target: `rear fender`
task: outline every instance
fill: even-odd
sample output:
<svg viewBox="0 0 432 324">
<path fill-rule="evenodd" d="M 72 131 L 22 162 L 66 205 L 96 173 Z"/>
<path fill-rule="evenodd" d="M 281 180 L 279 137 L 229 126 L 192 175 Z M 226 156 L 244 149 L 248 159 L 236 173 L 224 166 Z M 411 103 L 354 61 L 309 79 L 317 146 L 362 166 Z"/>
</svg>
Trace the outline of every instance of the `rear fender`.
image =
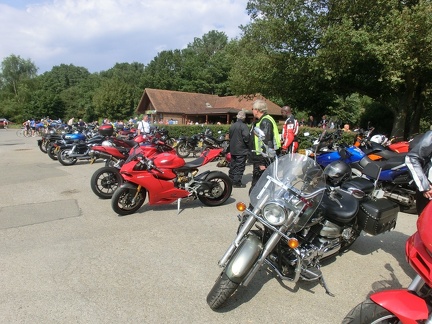
<svg viewBox="0 0 432 324">
<path fill-rule="evenodd" d="M 255 235 L 253 233 L 249 233 L 245 239 L 240 243 L 240 245 L 227 265 L 225 269 L 227 275 L 230 280 L 236 283 L 241 283 L 246 276 L 250 271 L 257 260 L 260 254 L 263 249 L 263 245 L 259 238 Z"/>
<path fill-rule="evenodd" d="M 370 299 L 396 316 L 403 323 L 418 323 L 418 321 L 425 320 L 428 318 L 428 308 L 424 299 L 405 289 L 399 289 L 395 290 L 388 290 L 375 293 L 370 296 Z"/>
</svg>

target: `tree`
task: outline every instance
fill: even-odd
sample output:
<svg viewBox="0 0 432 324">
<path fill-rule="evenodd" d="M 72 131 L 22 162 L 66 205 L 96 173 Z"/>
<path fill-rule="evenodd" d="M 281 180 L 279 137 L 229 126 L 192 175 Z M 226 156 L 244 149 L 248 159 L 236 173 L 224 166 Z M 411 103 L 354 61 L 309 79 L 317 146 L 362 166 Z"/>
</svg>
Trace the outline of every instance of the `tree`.
<svg viewBox="0 0 432 324">
<path fill-rule="evenodd" d="M 37 69 L 35 65 L 31 60 L 27 60 L 23 59 L 19 56 L 13 54 L 3 60 L 1 66 L 2 69 L 0 74 L 1 86 L 2 90 L 12 93 L 17 97 L 19 96 L 20 85 L 33 78 L 36 77 Z"/>
<path fill-rule="evenodd" d="M 243 36 L 239 43 L 238 54 L 230 78 L 234 92 L 261 93 L 266 96 L 277 98 L 298 108 L 325 112 L 339 96 L 345 98 L 354 93 L 365 95 L 390 108 L 394 115 L 393 135 L 399 136 L 402 132 L 415 132 L 418 127 L 420 117 L 424 112 L 427 95 L 430 91 L 432 55 L 432 16 L 431 1 L 427 0 L 379 0 L 375 1 L 361 0 L 294 0 L 290 1 L 276 0 L 250 0 L 246 6 L 252 22 L 246 26 L 242 26 Z M 408 131 L 406 125 L 412 126 Z"/>
<path fill-rule="evenodd" d="M 391 109 L 394 116 L 392 135 L 397 136 L 407 135 L 418 132 L 419 128 L 420 116 L 424 113 L 426 96 L 432 85 L 432 22 L 432 5 L 430 1 L 416 0 L 412 1 L 382 0 L 372 2 L 364 0 L 353 1 L 343 0 L 337 2 L 329 12 L 328 18 L 329 24 L 324 35 L 319 53 L 319 62 L 326 67 L 326 78 L 332 81 L 334 88 L 342 89 L 345 93 L 355 91 L 365 94 Z"/>
<path fill-rule="evenodd" d="M 95 92 L 93 99 L 96 114 L 100 117 L 106 117 L 115 120 L 119 120 L 127 118 L 133 115 L 136 107 L 134 102 L 133 91 L 128 84 L 123 81 L 116 79 L 104 79 L 101 84 L 101 85 Z"/>
</svg>

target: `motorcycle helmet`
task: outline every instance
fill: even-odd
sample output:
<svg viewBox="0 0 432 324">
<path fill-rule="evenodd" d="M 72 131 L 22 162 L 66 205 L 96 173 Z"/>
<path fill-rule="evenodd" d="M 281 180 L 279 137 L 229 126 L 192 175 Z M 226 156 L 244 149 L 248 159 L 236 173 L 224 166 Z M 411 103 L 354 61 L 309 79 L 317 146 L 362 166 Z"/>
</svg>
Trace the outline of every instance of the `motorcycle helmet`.
<svg viewBox="0 0 432 324">
<path fill-rule="evenodd" d="M 340 161 L 334 161 L 327 165 L 325 168 L 323 173 L 324 173 L 326 180 L 327 183 L 333 186 L 340 186 L 341 183 L 351 178 L 351 174 L 352 172 L 351 168 L 348 164 L 344 162 L 339 160 Z"/>
<path fill-rule="evenodd" d="M 378 143 L 376 144 L 381 144 L 381 145 L 385 142 L 387 141 L 387 137 L 383 135 L 375 135 L 371 137 L 370 141 L 373 142 Z"/>
<path fill-rule="evenodd" d="M 106 140 L 102 142 L 102 146 L 108 147 L 112 147 L 114 146 L 112 142 L 110 141 Z"/>
</svg>

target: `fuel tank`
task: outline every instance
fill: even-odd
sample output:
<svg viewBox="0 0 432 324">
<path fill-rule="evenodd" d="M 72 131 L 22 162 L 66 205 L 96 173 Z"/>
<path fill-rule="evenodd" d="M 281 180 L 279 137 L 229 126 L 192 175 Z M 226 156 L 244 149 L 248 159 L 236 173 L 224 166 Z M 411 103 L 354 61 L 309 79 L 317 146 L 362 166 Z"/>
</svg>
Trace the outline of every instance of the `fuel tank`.
<svg viewBox="0 0 432 324">
<path fill-rule="evenodd" d="M 177 156 L 177 154 L 173 153 L 161 153 L 156 156 L 153 161 L 156 167 L 160 168 L 161 169 L 174 169 L 179 168 L 185 165 L 185 161 L 184 159 Z"/>
</svg>

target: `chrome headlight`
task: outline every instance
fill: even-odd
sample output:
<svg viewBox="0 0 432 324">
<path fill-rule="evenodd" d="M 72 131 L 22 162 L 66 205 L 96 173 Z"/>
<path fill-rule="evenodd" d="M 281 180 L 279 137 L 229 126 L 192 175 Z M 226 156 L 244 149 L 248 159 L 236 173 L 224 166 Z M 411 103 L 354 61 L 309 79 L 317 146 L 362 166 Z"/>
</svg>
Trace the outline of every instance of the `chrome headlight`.
<svg viewBox="0 0 432 324">
<path fill-rule="evenodd" d="M 286 221 L 287 217 L 286 209 L 284 207 L 283 203 L 276 201 L 272 201 L 265 205 L 262 210 L 263 216 L 271 225 L 277 226 L 281 225 Z"/>
</svg>

